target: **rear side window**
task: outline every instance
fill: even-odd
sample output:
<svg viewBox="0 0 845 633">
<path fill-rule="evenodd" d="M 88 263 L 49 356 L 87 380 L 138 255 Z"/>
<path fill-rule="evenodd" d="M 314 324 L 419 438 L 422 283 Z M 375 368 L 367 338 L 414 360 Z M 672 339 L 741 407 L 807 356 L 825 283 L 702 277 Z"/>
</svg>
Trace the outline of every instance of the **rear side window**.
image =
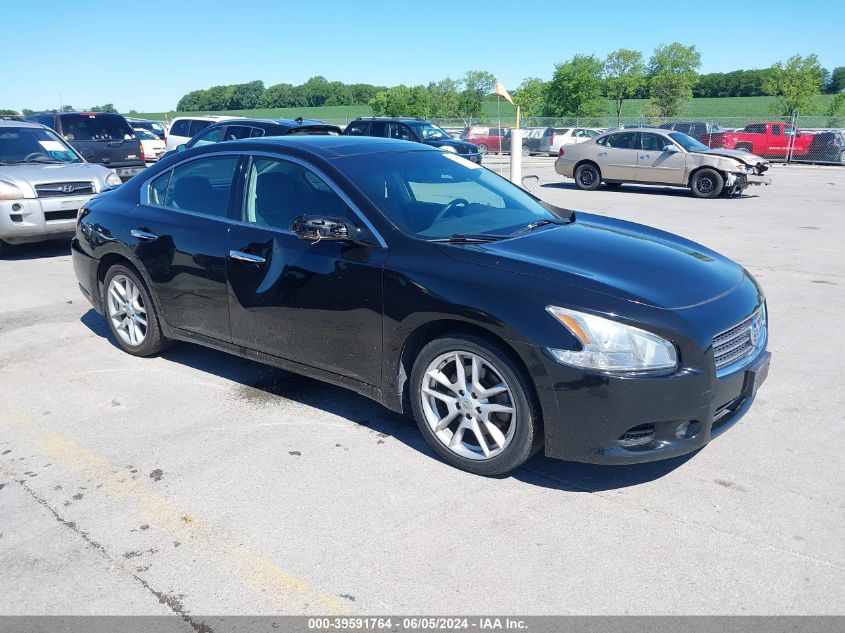
<svg viewBox="0 0 845 633">
<path fill-rule="evenodd" d="M 199 147 L 210 144 L 221 142 L 223 139 L 223 126 L 219 126 L 204 131 L 199 136 L 192 140 L 191 147 Z"/>
<path fill-rule="evenodd" d="M 606 145 L 615 148 L 634 149 L 636 140 L 637 132 L 625 132 L 610 135 L 607 139 Z"/>
<path fill-rule="evenodd" d="M 151 204 L 219 217 L 226 217 L 230 191 L 238 160 L 238 156 L 216 156 L 192 161 L 173 169 L 159 177 L 151 183 L 149 193 Z"/>
<path fill-rule="evenodd" d="M 189 129 L 190 121 L 182 119 L 174 122 L 171 127 L 169 131 L 170 135 L 179 136 L 191 136 L 189 133 Z"/>
<path fill-rule="evenodd" d="M 766 129 L 764 124 L 752 124 L 746 126 L 744 130 L 747 133 L 765 134 Z"/>
<path fill-rule="evenodd" d="M 354 122 L 349 124 L 346 130 L 346 134 L 351 135 L 366 135 L 367 129 L 367 124 L 363 122 Z"/>
<path fill-rule="evenodd" d="M 214 123 L 212 121 L 192 120 L 190 123 L 189 136 L 193 136 L 200 132 Z"/>
<path fill-rule="evenodd" d="M 384 121 L 373 121 L 370 126 L 370 136 L 386 137 L 388 124 Z"/>
<path fill-rule="evenodd" d="M 781 126 L 779 125 L 772 125 L 771 128 L 771 134 L 774 135 L 781 135 Z"/>
<path fill-rule="evenodd" d="M 249 138 L 255 128 L 244 126 L 229 126 L 226 128 L 225 141 L 236 140 L 245 138 Z"/>
<path fill-rule="evenodd" d="M 134 132 L 122 116 L 103 114 L 78 114 L 74 113 L 61 116 L 62 132 L 66 139 L 70 141 L 113 141 L 130 139 L 134 137 Z"/>
</svg>

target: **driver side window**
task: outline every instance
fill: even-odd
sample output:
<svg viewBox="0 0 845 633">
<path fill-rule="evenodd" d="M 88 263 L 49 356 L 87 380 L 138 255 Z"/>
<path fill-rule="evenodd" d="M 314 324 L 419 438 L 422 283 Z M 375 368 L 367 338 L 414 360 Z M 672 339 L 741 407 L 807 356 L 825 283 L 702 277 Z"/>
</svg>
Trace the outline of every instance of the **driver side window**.
<svg viewBox="0 0 845 633">
<path fill-rule="evenodd" d="M 222 126 L 209 129 L 196 137 L 190 147 L 199 147 L 220 142 L 222 140 L 223 128 Z"/>
<path fill-rule="evenodd" d="M 348 207 L 329 185 L 316 174 L 298 163 L 266 158 L 254 158 L 250 166 L 246 182 L 244 210 L 244 221 L 249 223 L 287 231 L 295 217 L 303 214 L 316 213 L 337 216 L 348 219 L 352 216 Z"/>
</svg>

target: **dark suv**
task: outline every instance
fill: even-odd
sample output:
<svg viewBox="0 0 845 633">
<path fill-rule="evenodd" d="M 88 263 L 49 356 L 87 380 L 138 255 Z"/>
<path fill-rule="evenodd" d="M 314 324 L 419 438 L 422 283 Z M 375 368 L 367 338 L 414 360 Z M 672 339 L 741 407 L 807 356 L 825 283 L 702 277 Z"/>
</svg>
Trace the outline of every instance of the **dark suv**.
<svg viewBox="0 0 845 633">
<path fill-rule="evenodd" d="M 89 162 L 101 164 L 114 170 L 123 182 L 146 168 L 142 146 L 131 127 L 124 117 L 118 114 L 97 112 L 46 112 L 25 116 L 26 120 L 36 122 L 51 128 L 63 138 Z"/>
<path fill-rule="evenodd" d="M 349 123 L 343 132 L 343 135 L 371 136 L 413 141 L 454 152 L 480 165 L 482 159 L 478 147 L 473 143 L 453 138 L 442 129 L 425 120 L 412 118 L 397 118 L 380 117 L 376 118 L 359 118 Z"/>
</svg>

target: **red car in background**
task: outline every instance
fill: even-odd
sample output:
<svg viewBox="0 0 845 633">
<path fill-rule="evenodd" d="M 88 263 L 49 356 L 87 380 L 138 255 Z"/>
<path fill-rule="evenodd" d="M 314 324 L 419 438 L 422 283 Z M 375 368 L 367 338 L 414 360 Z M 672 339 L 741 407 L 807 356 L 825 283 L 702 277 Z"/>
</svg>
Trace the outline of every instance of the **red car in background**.
<svg viewBox="0 0 845 633">
<path fill-rule="evenodd" d="M 792 124 L 780 122 L 751 123 L 742 130 L 734 132 L 717 132 L 702 140 L 713 148 L 735 149 L 749 152 L 756 155 L 769 158 L 784 158 L 788 156 L 806 156 L 813 140 L 813 133 L 803 133 Z"/>
<path fill-rule="evenodd" d="M 481 154 L 485 154 L 489 152 L 498 153 L 502 151 L 502 141 L 506 132 L 505 128 L 485 126 L 470 126 L 463 133 L 461 139 L 475 144 Z"/>
</svg>

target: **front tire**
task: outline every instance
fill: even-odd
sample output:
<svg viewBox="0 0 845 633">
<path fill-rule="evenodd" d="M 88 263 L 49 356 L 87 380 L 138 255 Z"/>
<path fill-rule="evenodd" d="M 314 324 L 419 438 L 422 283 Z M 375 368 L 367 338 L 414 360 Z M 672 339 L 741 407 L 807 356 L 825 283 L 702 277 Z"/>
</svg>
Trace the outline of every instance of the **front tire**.
<svg viewBox="0 0 845 633">
<path fill-rule="evenodd" d="M 484 155 L 488 153 L 488 149 L 487 145 L 482 143 L 477 146 L 478 150 L 481 155 Z"/>
<path fill-rule="evenodd" d="M 721 193 L 724 187 L 724 179 L 718 171 L 710 168 L 704 168 L 695 173 L 691 178 L 690 185 L 693 195 L 699 198 L 710 199 L 718 197 Z"/>
<path fill-rule="evenodd" d="M 601 183 L 601 174 L 597 166 L 592 163 L 586 163 L 579 166 L 576 170 L 574 176 L 576 184 L 582 190 L 592 191 L 598 188 Z"/>
<path fill-rule="evenodd" d="M 452 466 L 481 476 L 491 476 L 506 473 L 520 466 L 541 446 L 540 415 L 530 380 L 505 350 L 490 342 L 473 336 L 454 335 L 432 341 L 421 350 L 414 364 L 409 385 L 411 405 L 416 422 L 427 442 L 442 459 Z"/>
<path fill-rule="evenodd" d="M 157 354 L 167 346 L 168 340 L 163 336 L 153 302 L 143 281 L 135 271 L 126 266 L 118 264 L 113 266 L 107 271 L 104 282 L 103 310 L 110 330 L 119 347 L 129 354 L 145 357 Z"/>
</svg>

